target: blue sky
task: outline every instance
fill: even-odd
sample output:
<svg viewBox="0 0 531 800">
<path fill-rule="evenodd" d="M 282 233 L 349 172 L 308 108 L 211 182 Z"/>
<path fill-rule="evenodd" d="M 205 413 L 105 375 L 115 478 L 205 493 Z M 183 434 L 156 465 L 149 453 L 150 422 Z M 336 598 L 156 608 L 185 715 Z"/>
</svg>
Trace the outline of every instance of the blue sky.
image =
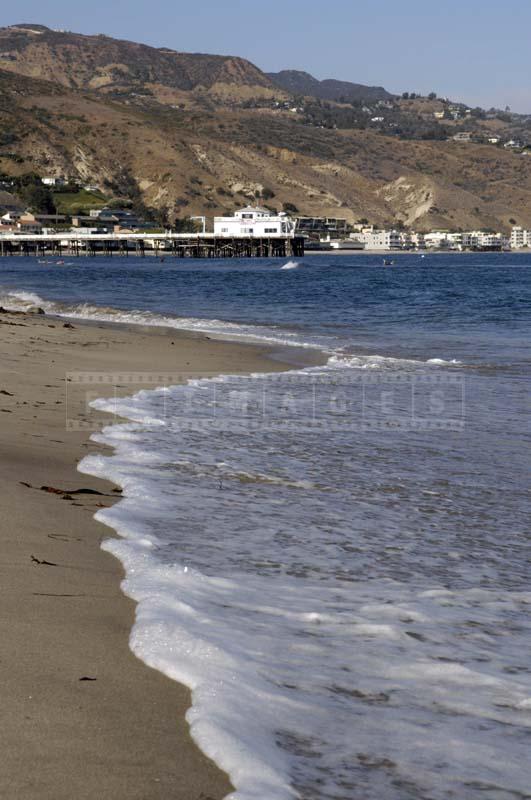
<svg viewBox="0 0 531 800">
<path fill-rule="evenodd" d="M 328 77 L 384 86 L 391 91 L 432 91 L 484 107 L 510 105 L 515 111 L 531 112 L 531 1 L 513 0 L 509 5 L 489 0 L 351 0 L 264 0 L 196 0 L 149 0 L 92 0 L 84 4 L 63 0 L 25 0 L 20 11 L 0 8 L 0 26 L 29 21 L 85 33 L 101 33 L 183 51 L 225 53 L 245 56 L 267 72 L 286 68 L 305 69 L 321 79 Z"/>
</svg>

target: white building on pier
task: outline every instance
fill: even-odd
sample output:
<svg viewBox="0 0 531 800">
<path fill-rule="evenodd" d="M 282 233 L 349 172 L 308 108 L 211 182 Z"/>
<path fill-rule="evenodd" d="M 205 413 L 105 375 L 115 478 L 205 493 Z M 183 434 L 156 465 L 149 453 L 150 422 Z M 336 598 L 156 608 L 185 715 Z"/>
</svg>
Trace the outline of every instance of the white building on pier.
<svg viewBox="0 0 531 800">
<path fill-rule="evenodd" d="M 286 213 L 282 212 L 276 214 L 265 208 L 249 206 L 238 211 L 232 217 L 214 217 L 214 235 L 223 237 L 276 238 L 274 237 L 291 238 L 295 235 L 295 224 Z"/>
</svg>

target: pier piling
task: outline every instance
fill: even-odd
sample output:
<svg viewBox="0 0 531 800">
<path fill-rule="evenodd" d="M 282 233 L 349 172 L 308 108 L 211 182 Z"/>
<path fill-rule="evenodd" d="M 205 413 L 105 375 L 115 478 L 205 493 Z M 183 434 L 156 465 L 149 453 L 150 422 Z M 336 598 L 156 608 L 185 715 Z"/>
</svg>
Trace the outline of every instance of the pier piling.
<svg viewBox="0 0 531 800">
<path fill-rule="evenodd" d="M 251 237 L 222 237 L 207 233 L 199 234 L 127 234 L 83 235 L 72 233 L 68 234 L 12 234 L 0 235 L 0 257 L 13 255 L 43 257 L 50 256 L 62 258 L 63 253 L 77 257 L 81 255 L 92 256 L 102 255 L 109 258 L 116 254 L 125 257 L 132 255 L 143 258 L 147 255 L 168 255 L 178 258 L 201 258 L 216 259 L 239 258 L 269 258 L 300 257 L 304 255 L 304 239 L 300 237 L 257 238 Z"/>
</svg>

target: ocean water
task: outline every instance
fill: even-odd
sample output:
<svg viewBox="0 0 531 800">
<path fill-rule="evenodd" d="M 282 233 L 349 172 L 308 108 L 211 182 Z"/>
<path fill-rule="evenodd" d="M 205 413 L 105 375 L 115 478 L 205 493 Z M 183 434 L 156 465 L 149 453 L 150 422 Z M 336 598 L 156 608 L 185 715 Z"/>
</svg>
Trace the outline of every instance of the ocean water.
<svg viewBox="0 0 531 800">
<path fill-rule="evenodd" d="M 121 534 L 103 545 L 126 566 L 125 591 L 139 603 L 130 646 L 141 659 L 192 689 L 193 705 L 188 715 L 194 739 L 233 779 L 235 800 L 508 800 L 531 797 L 531 536 L 531 255 L 426 255 L 398 255 L 392 268 L 375 256 L 309 256 L 297 262 L 269 261 L 232 262 L 78 259 L 70 267 L 45 267 L 23 258 L 0 260 L 0 305 L 22 308 L 37 303 L 53 314 L 201 330 L 215 336 L 267 342 L 293 353 L 294 368 L 287 373 L 191 379 L 187 385 L 161 387 L 116 401 L 105 396 L 93 403 L 94 412 L 116 412 L 129 422 L 107 426 L 93 438 L 114 448 L 114 455 L 92 455 L 81 462 L 81 471 L 111 479 L 124 488 L 122 501 L 96 516 Z M 322 350 L 323 366 L 300 366 L 301 356 L 309 348 Z"/>
</svg>

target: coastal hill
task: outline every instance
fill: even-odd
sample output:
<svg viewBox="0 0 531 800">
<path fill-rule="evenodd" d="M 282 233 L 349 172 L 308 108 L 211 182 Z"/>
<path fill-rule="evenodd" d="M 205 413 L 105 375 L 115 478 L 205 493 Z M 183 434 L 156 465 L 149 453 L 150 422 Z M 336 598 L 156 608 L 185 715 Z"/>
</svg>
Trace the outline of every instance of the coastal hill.
<svg viewBox="0 0 531 800">
<path fill-rule="evenodd" d="M 138 90 L 150 90 L 155 93 L 162 88 L 191 92 L 197 89 L 210 90 L 214 87 L 227 85 L 272 90 L 271 81 L 257 68 L 246 60 L 236 57 L 183 53 L 115 39 L 102 35 L 89 36 L 75 33 L 56 31 L 37 25 L 18 25 L 0 29 L 0 68 L 29 77 L 43 78 L 70 88 L 86 89 L 101 93 L 117 93 Z"/>
<path fill-rule="evenodd" d="M 9 192 L 9 179 L 30 175 L 64 176 L 98 188 L 106 198 L 153 209 L 161 219 L 229 212 L 255 198 L 273 208 L 297 209 L 301 214 L 344 218 L 353 223 L 363 218 L 377 224 L 403 224 L 423 231 L 437 227 L 457 229 L 493 228 L 506 230 L 515 223 L 531 226 L 531 157 L 527 148 L 509 149 L 484 142 L 486 137 L 526 136 L 530 121 L 517 115 L 475 113 L 466 117 L 464 108 L 450 112 L 464 119 L 436 119 L 434 114 L 450 116 L 449 101 L 411 95 L 401 98 L 344 102 L 328 101 L 316 96 L 301 97 L 275 85 L 270 77 L 246 60 L 232 57 L 177 53 L 104 37 L 55 32 L 39 25 L 0 28 L 0 173 Z M 464 129 L 474 132 L 470 141 L 454 141 L 450 137 Z"/>
<path fill-rule="evenodd" d="M 319 81 L 307 72 L 295 70 L 284 70 L 277 73 L 266 73 L 273 84 L 289 93 L 318 98 L 325 100 L 349 102 L 354 101 L 371 101 L 390 100 L 394 97 L 382 87 L 370 86 L 331 79 Z"/>
</svg>

